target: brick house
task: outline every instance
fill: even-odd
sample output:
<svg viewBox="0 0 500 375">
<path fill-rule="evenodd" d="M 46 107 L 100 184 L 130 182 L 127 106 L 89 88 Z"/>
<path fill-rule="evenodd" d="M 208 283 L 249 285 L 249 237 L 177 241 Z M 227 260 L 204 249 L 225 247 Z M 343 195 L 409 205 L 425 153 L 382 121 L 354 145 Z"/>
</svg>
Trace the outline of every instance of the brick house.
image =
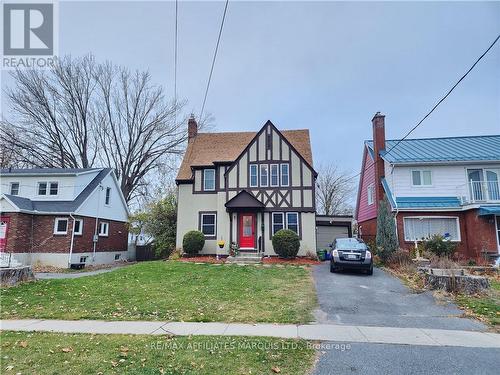
<svg viewBox="0 0 500 375">
<path fill-rule="evenodd" d="M 243 252 L 275 256 L 272 244 L 272 237 L 279 229 L 289 229 L 295 231 L 300 239 L 299 257 L 316 250 L 315 182 L 317 174 L 312 165 L 312 155 L 308 130 L 278 130 L 269 120 L 256 132 L 244 132 L 198 133 L 197 123 L 192 117 L 188 123 L 188 145 L 176 179 L 178 190 L 178 208 L 176 246 L 181 249 L 184 234 L 191 230 L 201 230 L 206 239 L 202 254 L 227 255 L 231 243 L 237 243 Z M 225 246 L 219 249 L 217 241 L 224 241 Z"/>
<path fill-rule="evenodd" d="M 495 258 L 499 256 L 500 250 L 500 135 L 417 139 L 406 139 L 397 144 L 398 140 L 385 140 L 385 117 L 377 112 L 372 121 L 373 139 L 365 141 L 356 210 L 356 217 L 361 235 L 366 241 L 375 240 L 378 202 L 386 196 L 396 217 L 398 237 L 401 249 L 414 247 L 415 243 L 433 234 L 440 234 L 458 243 L 458 254 L 462 259 Z"/>
<path fill-rule="evenodd" d="M 0 169 L 1 184 L 0 197 L 0 252 L 11 253 L 15 261 L 22 264 L 41 264 L 62 267 L 80 263 L 93 264 L 104 264 L 127 258 L 128 218 L 128 208 L 113 170 L 108 168 L 74 169 L 44 168 L 40 169 Z"/>
</svg>

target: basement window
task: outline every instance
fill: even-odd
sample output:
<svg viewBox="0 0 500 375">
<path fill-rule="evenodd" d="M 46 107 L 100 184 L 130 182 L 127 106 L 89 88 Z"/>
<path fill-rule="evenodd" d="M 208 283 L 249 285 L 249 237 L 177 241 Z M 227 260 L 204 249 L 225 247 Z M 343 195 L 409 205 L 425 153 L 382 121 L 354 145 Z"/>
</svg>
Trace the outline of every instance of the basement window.
<svg viewBox="0 0 500 375">
<path fill-rule="evenodd" d="M 114 258 L 115 262 L 116 260 L 120 260 L 120 254 L 115 254 Z"/>
</svg>

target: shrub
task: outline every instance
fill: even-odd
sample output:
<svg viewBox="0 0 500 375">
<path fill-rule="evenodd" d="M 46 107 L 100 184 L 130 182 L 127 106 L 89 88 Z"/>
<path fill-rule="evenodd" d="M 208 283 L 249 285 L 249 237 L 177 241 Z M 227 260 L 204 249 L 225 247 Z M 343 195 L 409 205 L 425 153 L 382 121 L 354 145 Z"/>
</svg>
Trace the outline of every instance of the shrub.
<svg viewBox="0 0 500 375">
<path fill-rule="evenodd" d="M 385 196 L 384 200 L 380 201 L 377 219 L 377 226 L 376 243 L 377 253 L 382 261 L 382 262 L 386 263 L 389 259 L 392 253 L 396 251 L 398 247 L 398 243 L 396 233 L 396 228 L 393 215 L 391 212 L 389 203 Z"/>
<path fill-rule="evenodd" d="M 294 231 L 286 229 L 282 229 L 275 233 L 272 238 L 272 242 L 274 250 L 279 257 L 284 258 L 294 258 L 296 257 L 300 247 L 300 243 L 298 235 Z"/>
<path fill-rule="evenodd" d="M 461 268 L 459 265 L 447 257 L 441 257 L 434 255 L 430 258 L 430 262 L 429 267 L 433 268 L 446 269 L 456 269 Z"/>
<path fill-rule="evenodd" d="M 202 249 L 205 243 L 205 239 L 203 233 L 199 231 L 194 230 L 186 233 L 183 238 L 183 251 L 189 255 L 195 255 L 199 253 Z"/>
<path fill-rule="evenodd" d="M 412 264 L 412 261 L 410 253 L 406 250 L 402 249 L 399 249 L 392 253 L 389 258 L 388 261 L 389 264 L 398 267 L 406 267 L 411 264 Z"/>
<path fill-rule="evenodd" d="M 443 236 L 439 235 L 433 235 L 428 239 L 424 241 L 424 249 L 436 255 L 441 257 L 443 256 L 448 257 L 452 255 L 455 251 L 457 247 L 457 244 L 450 241 L 445 240 Z"/>
</svg>

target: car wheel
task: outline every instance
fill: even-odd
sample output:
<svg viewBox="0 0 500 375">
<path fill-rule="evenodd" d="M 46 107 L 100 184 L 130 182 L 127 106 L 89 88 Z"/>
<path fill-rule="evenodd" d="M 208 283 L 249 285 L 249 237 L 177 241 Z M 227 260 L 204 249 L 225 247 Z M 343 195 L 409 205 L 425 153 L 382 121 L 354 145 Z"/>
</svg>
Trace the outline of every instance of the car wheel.
<svg viewBox="0 0 500 375">
<path fill-rule="evenodd" d="M 336 269 L 332 263 L 330 265 L 330 271 L 331 273 L 335 273 L 336 271 Z"/>
<path fill-rule="evenodd" d="M 368 275 L 373 275 L 373 265 L 367 272 Z"/>
</svg>

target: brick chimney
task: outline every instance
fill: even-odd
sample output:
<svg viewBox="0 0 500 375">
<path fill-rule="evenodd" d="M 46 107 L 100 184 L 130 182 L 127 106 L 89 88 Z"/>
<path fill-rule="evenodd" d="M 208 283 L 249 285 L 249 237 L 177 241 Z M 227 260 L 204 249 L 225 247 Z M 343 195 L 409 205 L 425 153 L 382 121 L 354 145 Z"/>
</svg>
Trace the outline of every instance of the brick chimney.
<svg viewBox="0 0 500 375">
<path fill-rule="evenodd" d="M 198 132 L 198 125 L 195 119 L 193 114 L 192 113 L 188 121 L 188 142 L 191 142 L 193 138 L 194 138 L 197 136 Z"/>
<path fill-rule="evenodd" d="M 376 181 L 375 188 L 376 199 L 377 205 L 380 200 L 383 200 L 384 196 L 384 190 L 381 182 L 381 178 L 385 177 L 384 161 L 379 154 L 384 151 L 386 147 L 385 130 L 385 116 L 378 112 L 374 116 L 372 120 L 373 136 L 375 172 L 375 177 Z"/>
</svg>

